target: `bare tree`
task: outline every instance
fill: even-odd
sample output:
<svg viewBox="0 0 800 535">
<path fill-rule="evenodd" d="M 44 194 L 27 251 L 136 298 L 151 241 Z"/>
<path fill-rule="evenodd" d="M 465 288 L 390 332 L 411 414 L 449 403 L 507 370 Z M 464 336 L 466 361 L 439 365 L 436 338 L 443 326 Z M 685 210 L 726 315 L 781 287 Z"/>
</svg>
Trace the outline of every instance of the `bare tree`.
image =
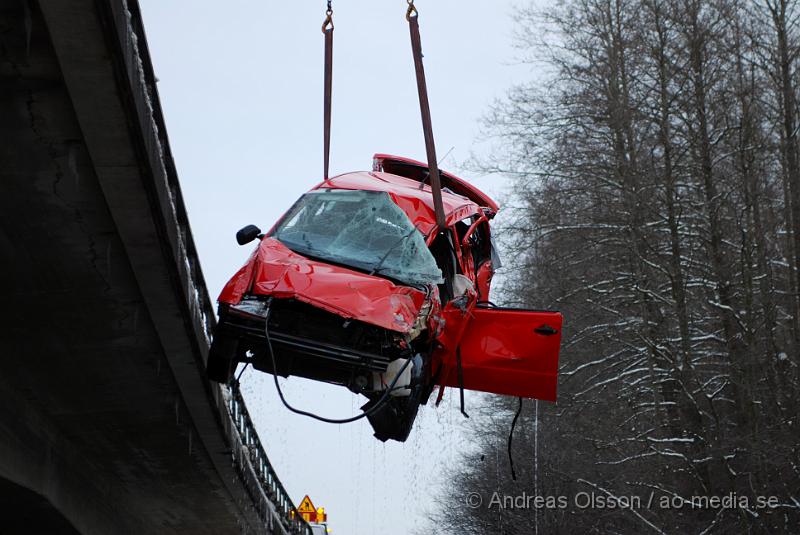
<svg viewBox="0 0 800 535">
<path fill-rule="evenodd" d="M 514 260 L 504 292 L 504 301 L 520 306 L 561 308 L 566 318 L 558 405 L 538 405 L 538 459 L 531 458 L 534 422 L 528 404 L 514 448 L 523 477 L 517 483 L 488 459 L 500 459 L 514 405 L 503 398 L 487 402 L 486 426 L 473 461 L 454 471 L 451 498 L 467 489 L 485 494 L 530 492 L 570 498 L 565 508 L 480 508 L 464 510 L 458 521 L 437 516 L 437 526 L 459 533 L 553 533 L 661 532 L 666 533 L 792 532 L 800 524 L 798 403 L 800 394 L 798 359 L 798 200 L 797 33 L 794 2 L 786 0 L 570 0 L 542 15 L 529 8 L 518 13 L 524 53 L 550 65 L 551 79 L 511 89 L 486 117 L 487 133 L 497 139 L 499 148 L 479 167 L 513 176 L 516 192 L 505 245 Z M 581 491 L 601 496 L 649 498 L 650 507 L 581 508 L 572 499 Z M 729 508 L 690 506 L 693 496 L 747 496 L 750 505 Z M 775 496 L 776 507 L 756 508 L 756 497 Z M 685 505 L 679 509 L 655 506 L 665 500 Z"/>
</svg>

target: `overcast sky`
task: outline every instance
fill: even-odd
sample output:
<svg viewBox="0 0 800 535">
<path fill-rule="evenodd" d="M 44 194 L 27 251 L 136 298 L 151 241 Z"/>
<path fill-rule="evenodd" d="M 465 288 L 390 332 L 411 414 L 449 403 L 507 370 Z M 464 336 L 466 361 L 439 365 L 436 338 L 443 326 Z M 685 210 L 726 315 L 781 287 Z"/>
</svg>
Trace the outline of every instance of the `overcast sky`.
<svg viewBox="0 0 800 535">
<path fill-rule="evenodd" d="M 238 247 L 233 236 L 240 227 L 253 222 L 266 231 L 297 197 L 322 179 L 322 78 L 324 1 L 217 1 L 140 0 L 168 131 L 195 240 L 210 293 L 215 299 L 225 282 L 244 262 L 254 246 Z M 343 426 L 324 424 L 288 412 L 279 402 L 270 376 L 247 370 L 243 379 L 247 402 L 269 456 L 296 505 L 306 493 L 327 510 L 334 535 L 405 535 L 426 525 L 424 517 L 443 481 L 441 467 L 457 462 L 469 445 L 469 426 L 458 413 L 457 393 L 448 392 L 440 408 L 423 407 L 408 442 L 379 443 L 366 420 Z M 334 0 L 335 38 L 331 174 L 370 169 L 374 152 L 386 152 L 424 160 L 425 153 L 403 0 Z M 442 157 L 454 147 L 440 167 L 449 170 L 486 147 L 476 142 L 481 114 L 513 84 L 533 79 L 529 67 L 515 64 L 512 43 L 514 1 L 417 0 L 438 155 Z M 284 380 L 286 397 L 297 406 L 334 418 L 355 415 L 364 400 L 343 389 L 292 378 Z M 464 176 L 488 193 L 502 198 L 503 178 Z M 443 504 L 458 514 L 464 503 Z"/>
</svg>

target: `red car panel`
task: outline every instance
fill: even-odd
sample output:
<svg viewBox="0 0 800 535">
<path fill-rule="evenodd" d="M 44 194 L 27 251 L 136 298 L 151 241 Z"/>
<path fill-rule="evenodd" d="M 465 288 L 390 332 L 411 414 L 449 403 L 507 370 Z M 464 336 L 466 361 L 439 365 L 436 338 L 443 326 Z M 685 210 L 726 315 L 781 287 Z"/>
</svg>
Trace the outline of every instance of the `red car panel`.
<svg viewBox="0 0 800 535">
<path fill-rule="evenodd" d="M 232 305 L 237 304 L 251 285 L 253 294 L 301 301 L 345 318 L 350 318 L 402 333 L 410 331 L 425 301 L 425 293 L 414 288 L 396 285 L 389 280 L 325 262 L 313 260 L 293 252 L 275 238 L 264 238 L 258 247 L 257 252 L 223 289 L 218 301 Z"/>
<path fill-rule="evenodd" d="M 558 360 L 563 318 L 561 313 L 512 309 L 475 307 L 470 313 L 470 318 L 459 344 L 461 355 L 464 388 L 499 394 L 556 401 Z M 457 364 L 454 353 L 450 352 L 444 360 L 441 381 L 442 386 L 459 387 Z"/>
</svg>

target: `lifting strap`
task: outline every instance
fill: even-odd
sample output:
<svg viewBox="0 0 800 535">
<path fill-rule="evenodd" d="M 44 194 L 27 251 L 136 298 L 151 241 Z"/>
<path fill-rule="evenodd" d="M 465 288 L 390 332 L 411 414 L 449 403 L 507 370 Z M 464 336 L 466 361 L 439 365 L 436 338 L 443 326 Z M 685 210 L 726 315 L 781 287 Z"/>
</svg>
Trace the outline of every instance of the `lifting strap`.
<svg viewBox="0 0 800 535">
<path fill-rule="evenodd" d="M 325 41 L 324 66 L 324 174 L 324 180 L 328 181 L 329 175 L 330 145 L 331 123 L 332 76 L 333 33 L 334 29 L 331 0 L 327 2 L 326 18 L 323 23 L 322 28 Z"/>
<path fill-rule="evenodd" d="M 421 42 L 418 20 L 418 12 L 414 5 L 414 0 L 407 0 L 408 6 L 406 17 L 409 24 L 412 48 L 414 59 L 417 85 L 419 97 L 428 166 L 437 225 L 441 228 L 445 228 L 446 224 L 442 200 L 440 179 L 436 154 L 429 102 L 424 70 Z"/>
</svg>

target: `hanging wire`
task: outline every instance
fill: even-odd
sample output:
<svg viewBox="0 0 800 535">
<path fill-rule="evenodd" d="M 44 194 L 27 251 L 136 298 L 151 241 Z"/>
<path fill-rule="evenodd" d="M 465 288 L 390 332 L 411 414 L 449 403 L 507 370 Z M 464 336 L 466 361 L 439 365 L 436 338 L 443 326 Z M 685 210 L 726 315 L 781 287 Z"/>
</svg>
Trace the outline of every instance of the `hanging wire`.
<svg viewBox="0 0 800 535">
<path fill-rule="evenodd" d="M 511 470 L 512 480 L 516 481 L 516 476 L 513 459 L 512 452 L 512 445 L 513 435 L 516 425 L 518 419 L 521 413 L 522 409 L 522 404 L 523 398 L 519 396 L 518 401 L 518 407 L 513 420 L 510 431 L 507 445 L 509 461 Z"/>
<path fill-rule="evenodd" d="M 245 364 L 236 378 L 235 383 L 238 384 L 244 372 L 250 364 L 249 360 L 248 362 L 245 363 Z"/>
<path fill-rule="evenodd" d="M 534 428 L 534 492 L 537 497 L 539 495 L 538 482 L 538 438 L 539 422 L 538 399 L 533 402 L 535 407 Z M 534 535 L 539 535 L 538 509 L 534 508 L 534 522 L 535 528 Z"/>
<path fill-rule="evenodd" d="M 323 417 L 310 412 L 298 409 L 289 404 L 284 395 L 278 379 L 277 361 L 273 350 L 268 326 L 270 318 L 271 306 L 272 301 L 270 300 L 267 305 L 264 332 L 267 344 L 267 349 L 271 359 L 272 367 L 272 373 L 276 389 L 280 399 L 284 406 L 290 411 L 297 414 L 309 417 L 322 422 L 334 424 L 345 424 L 353 422 L 372 415 L 383 409 L 389 402 L 390 397 L 403 373 L 413 361 L 413 359 L 408 359 L 399 370 L 393 380 L 373 406 L 365 410 L 360 414 L 348 418 L 338 419 Z"/>
</svg>

